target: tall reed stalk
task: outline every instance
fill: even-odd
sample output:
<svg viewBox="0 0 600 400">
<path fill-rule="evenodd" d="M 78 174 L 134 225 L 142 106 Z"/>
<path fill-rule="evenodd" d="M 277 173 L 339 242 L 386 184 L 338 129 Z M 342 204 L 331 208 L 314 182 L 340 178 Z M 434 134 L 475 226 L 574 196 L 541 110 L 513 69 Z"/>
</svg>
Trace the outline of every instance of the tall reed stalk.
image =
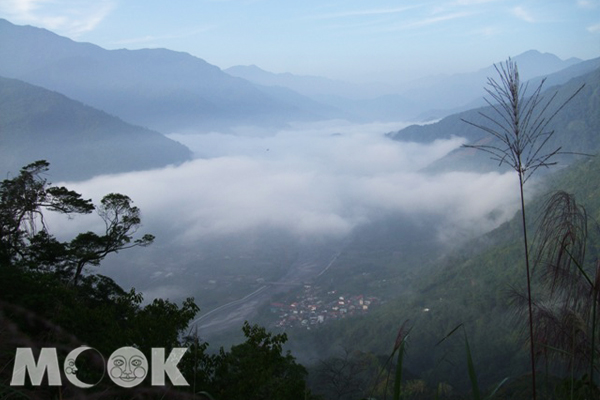
<svg viewBox="0 0 600 400">
<path fill-rule="evenodd" d="M 505 63 L 495 67 L 500 79 L 488 78 L 488 87 L 486 91 L 491 98 L 486 100 L 492 111 L 492 116 L 480 112 L 486 123 L 477 123 L 464 120 L 463 121 L 492 135 L 495 140 L 490 144 L 464 145 L 491 154 L 492 159 L 499 162 L 499 165 L 507 164 L 518 174 L 521 209 L 521 213 L 526 274 L 532 385 L 532 398 L 536 400 L 536 376 L 531 289 L 531 274 L 524 194 L 524 187 L 526 182 L 538 168 L 554 165 L 552 158 L 562 152 L 560 147 L 549 150 L 545 148 L 555 131 L 547 130 L 549 124 L 556 115 L 584 86 L 580 88 L 554 111 L 548 110 L 558 92 L 545 101 L 541 96 L 544 79 L 530 96 L 526 98 L 527 84 L 523 85 L 520 81 L 517 65 L 509 58 Z"/>
</svg>

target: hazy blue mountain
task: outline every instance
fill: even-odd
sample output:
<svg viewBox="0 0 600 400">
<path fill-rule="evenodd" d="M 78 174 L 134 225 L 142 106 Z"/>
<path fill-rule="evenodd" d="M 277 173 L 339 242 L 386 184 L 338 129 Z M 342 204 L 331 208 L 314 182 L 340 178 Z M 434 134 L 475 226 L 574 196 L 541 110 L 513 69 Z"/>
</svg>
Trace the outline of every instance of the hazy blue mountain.
<svg viewBox="0 0 600 400">
<path fill-rule="evenodd" d="M 364 99 L 351 99 L 338 96 L 322 96 L 317 98 L 322 102 L 343 110 L 348 114 L 352 116 L 351 120 L 362 122 L 380 121 L 385 122 L 412 121 L 415 115 L 419 114 L 425 107 L 404 96 L 397 94 L 387 94 L 376 97 Z"/>
<path fill-rule="evenodd" d="M 572 79 L 586 74 L 592 72 L 600 67 L 600 57 L 593 59 L 579 62 L 571 66 L 546 76 L 543 75 L 530 79 L 528 84 L 530 88 L 535 88 L 541 83 L 542 79 L 546 79 L 545 83 L 545 87 L 549 87 L 566 83 Z M 519 64 L 519 72 L 521 67 Z"/>
<path fill-rule="evenodd" d="M 191 151 L 181 144 L 167 138 L 160 133 L 126 123 L 115 117 L 71 99 L 61 94 L 17 80 L 0 77 L 0 174 L 5 177 L 9 175 L 15 176 L 21 167 L 40 159 L 45 159 L 51 163 L 51 181 L 79 179 L 86 179 L 99 174 L 112 173 L 163 167 L 170 164 L 177 164 L 191 159 Z"/>
<path fill-rule="evenodd" d="M 413 100 L 395 93 L 397 88 L 376 83 L 368 84 L 355 84 L 339 80 L 335 80 L 321 77 L 296 75 L 289 73 L 273 73 L 264 70 L 255 65 L 249 66 L 236 66 L 223 70 L 227 73 L 266 87 L 279 87 L 289 89 L 311 98 L 321 104 L 325 104 L 342 111 L 346 119 L 360 122 L 377 121 L 395 121 L 404 120 L 411 117 L 424 108 L 424 106 L 415 104 Z"/>
<path fill-rule="evenodd" d="M 174 131 L 220 129 L 234 125 L 269 124 L 282 124 L 291 120 L 302 120 L 321 117 L 313 113 L 307 113 L 295 105 L 285 103 L 268 95 L 246 80 L 233 77 L 223 72 L 217 67 L 189 54 L 162 49 L 126 50 L 106 50 L 90 43 L 78 43 L 45 30 L 29 26 L 16 26 L 5 20 L 0 21 L 0 75 L 21 80 L 53 90 L 120 117 L 129 122 L 153 128 L 165 133 Z"/>
<path fill-rule="evenodd" d="M 487 78 L 497 76 L 494 65 L 475 72 L 449 76 L 431 77 L 409 84 L 410 88 L 401 90 L 396 94 L 391 94 L 365 99 L 343 99 L 338 96 L 322 97 L 318 99 L 322 102 L 330 104 L 355 115 L 363 120 L 396 121 L 430 121 L 485 105 L 484 97 Z M 521 77 L 524 81 L 531 80 L 530 88 L 536 88 L 543 78 L 547 78 L 545 88 L 565 83 L 573 78 L 592 71 L 600 66 L 600 58 L 586 61 L 573 58 L 564 61 L 553 55 L 532 50 L 512 58 L 518 65 Z"/>
<path fill-rule="evenodd" d="M 429 117 L 448 115 L 453 112 L 464 110 L 461 106 L 473 107 L 473 101 L 481 99 L 485 94 L 484 87 L 487 82 L 487 78 L 497 76 L 494 65 L 492 65 L 475 72 L 424 78 L 414 82 L 405 90 L 400 93 L 418 103 L 427 105 L 429 109 L 438 109 L 437 113 L 425 114 Z M 531 50 L 511 58 L 518 64 L 521 79 L 525 81 L 537 77 L 546 76 L 572 66 L 583 61 L 574 57 L 564 61 L 552 54 L 539 52 L 535 50 Z M 498 64 L 506 60 L 498 60 Z M 451 110 L 445 113 L 441 110 Z"/>
<path fill-rule="evenodd" d="M 574 78 L 590 72 L 600 67 L 600 57 L 580 62 L 554 73 L 547 75 L 541 75 L 528 80 L 528 90 L 536 89 L 544 78 L 546 80 L 544 85 L 546 88 L 557 85 L 563 84 Z M 475 108 L 481 107 L 486 105 L 485 101 L 482 96 L 472 101 L 459 107 L 448 109 L 429 110 L 418 117 L 417 120 L 423 121 L 439 119 L 446 116 Z M 488 69 L 491 76 L 497 76 L 496 70 Z M 568 62 L 579 59 L 569 59 Z M 519 71 L 522 69 L 519 63 Z"/>
<path fill-rule="evenodd" d="M 579 63 L 583 60 L 574 57 L 564 60 L 551 53 L 542 53 L 536 50 L 530 50 L 512 58 L 519 66 L 519 72 L 523 80 L 528 80 L 537 76 L 548 75 L 566 68 Z M 495 68 L 491 66 L 477 72 L 480 74 L 484 74 L 488 75 L 494 72 Z"/>
<path fill-rule="evenodd" d="M 561 147 L 564 152 L 573 152 L 594 153 L 600 150 L 600 114 L 597 109 L 600 102 L 600 67 L 592 72 L 572 79 L 568 82 L 559 86 L 548 87 L 544 95 L 548 98 L 558 91 L 557 97 L 554 103 L 557 107 L 585 83 L 583 90 L 560 111 L 548 127 L 556 132 L 551 141 L 547 143 L 547 150 Z M 491 139 L 489 134 L 466 123 L 462 120 L 485 125 L 485 121 L 480 113 L 491 116 L 495 114 L 489 106 L 451 115 L 435 123 L 427 125 L 413 125 L 397 132 L 390 133 L 389 136 L 397 140 L 423 142 L 431 142 L 437 139 L 449 138 L 453 136 L 464 137 L 472 144 L 479 143 Z M 489 169 L 497 167 L 486 154 L 470 149 L 460 148 L 451 153 L 436 164 L 434 168 L 457 169 Z"/>
<path fill-rule="evenodd" d="M 304 114 L 302 119 L 307 120 L 338 119 L 352 119 L 352 116 L 347 113 L 340 110 L 334 106 L 319 102 L 288 88 L 280 86 L 272 86 L 256 84 L 254 85 L 273 99 L 283 104 L 291 105 Z"/>
<path fill-rule="evenodd" d="M 319 102 L 327 104 L 343 111 L 360 121 L 371 121 L 426 120 L 437 119 L 455 112 L 463 111 L 483 104 L 482 98 L 485 93 L 483 87 L 487 81 L 487 77 L 496 74 L 493 65 L 474 72 L 452 75 L 429 76 L 401 86 L 384 85 L 375 83 L 368 85 L 359 85 L 320 77 L 295 75 L 288 73 L 271 73 L 251 64 L 251 66 L 235 66 L 224 70 L 229 74 L 264 86 L 279 86 L 294 90 Z M 581 68 L 575 68 L 582 61 L 574 57 L 564 61 L 552 54 L 531 50 L 512 58 L 518 63 L 522 78 L 526 80 L 540 76 L 545 76 L 570 67 L 574 68 L 564 76 L 570 78 L 590 71 L 590 64 Z M 565 83 L 565 79 L 551 84 Z M 373 77 L 374 82 L 378 79 Z"/>
<path fill-rule="evenodd" d="M 266 86 L 278 86 L 287 88 L 295 91 L 303 95 L 313 98 L 318 98 L 321 96 L 336 96 L 354 99 L 363 98 L 371 94 L 364 91 L 368 90 L 362 86 L 339 80 L 335 80 L 317 76 L 297 75 L 289 73 L 275 73 L 264 70 L 254 64 L 249 66 L 234 66 L 223 70 L 232 76 L 242 78 L 254 83 Z"/>
</svg>

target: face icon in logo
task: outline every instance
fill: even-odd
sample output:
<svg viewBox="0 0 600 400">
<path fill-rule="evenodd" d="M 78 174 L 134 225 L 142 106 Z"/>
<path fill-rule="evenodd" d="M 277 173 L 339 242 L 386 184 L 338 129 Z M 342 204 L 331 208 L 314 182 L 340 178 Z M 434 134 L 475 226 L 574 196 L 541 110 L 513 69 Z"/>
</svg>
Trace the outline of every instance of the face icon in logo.
<svg viewBox="0 0 600 400">
<path fill-rule="evenodd" d="M 65 376 L 70 383 L 80 388 L 89 388 L 100 382 L 105 373 L 104 369 L 99 373 L 98 369 L 94 368 L 94 359 L 97 363 L 101 360 L 101 365 L 105 364 L 103 356 L 95 349 L 86 346 L 82 346 L 70 352 L 64 361 L 63 368 Z M 80 380 L 82 376 L 86 378 L 86 380 L 98 378 L 97 383 L 87 383 Z"/>
<path fill-rule="evenodd" d="M 66 374 L 70 374 L 74 375 L 76 374 L 78 370 L 75 364 L 75 359 L 71 358 L 70 358 L 66 360 L 64 369 Z"/>
<path fill-rule="evenodd" d="M 123 347 L 114 352 L 110 357 L 108 363 L 109 376 L 117 385 L 128 388 L 136 386 L 146 377 L 148 369 L 148 361 L 142 352 L 132 347 Z"/>
</svg>

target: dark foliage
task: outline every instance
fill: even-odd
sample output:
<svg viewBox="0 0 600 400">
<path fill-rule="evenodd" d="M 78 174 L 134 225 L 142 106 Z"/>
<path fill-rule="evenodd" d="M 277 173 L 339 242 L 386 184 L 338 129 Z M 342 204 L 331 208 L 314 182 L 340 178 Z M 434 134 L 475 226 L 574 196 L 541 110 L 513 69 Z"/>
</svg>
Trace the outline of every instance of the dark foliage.
<svg viewBox="0 0 600 400">
<path fill-rule="evenodd" d="M 286 399 L 311 398 L 305 387 L 306 370 L 288 353 L 282 355 L 282 346 L 287 340 L 286 335 L 272 335 L 263 328 L 246 324 L 243 329 L 247 341 L 215 356 L 206 353 L 208 344 L 184 335 L 199 309 L 191 297 L 180 305 L 161 298 L 144 305 L 142 294 L 133 289 L 126 291 L 109 277 L 85 270 L 85 266 L 98 266 L 106 255 L 136 246 L 147 246 L 155 239 L 149 233 L 136 239 L 135 234 L 141 223 L 140 211 L 127 196 L 116 194 L 106 195 L 98 208 L 78 194 L 63 187 L 52 187 L 42 176 L 48 169 L 48 162 L 39 161 L 23 168 L 16 178 L 4 180 L 0 188 L 0 398 L 65 399 L 160 399 L 164 398 L 271 399 Z M 149 356 L 154 348 L 164 348 L 167 355 L 175 346 L 188 348 L 180 367 L 191 386 L 151 387 L 147 379 L 133 389 L 119 388 L 106 379 L 90 389 L 83 390 L 67 383 L 63 386 L 39 386 L 10 387 L 10 383 L 16 347 L 29 347 L 38 353 L 43 346 L 57 348 L 60 363 L 72 349 L 85 345 L 107 356 L 120 347 L 133 346 Z M 91 232 L 81 233 L 69 242 L 61 242 L 49 232 L 44 222 L 44 213 L 85 214 L 95 209 L 106 225 L 102 235 Z M 102 378 L 102 360 L 92 357 L 83 373 Z"/>
</svg>

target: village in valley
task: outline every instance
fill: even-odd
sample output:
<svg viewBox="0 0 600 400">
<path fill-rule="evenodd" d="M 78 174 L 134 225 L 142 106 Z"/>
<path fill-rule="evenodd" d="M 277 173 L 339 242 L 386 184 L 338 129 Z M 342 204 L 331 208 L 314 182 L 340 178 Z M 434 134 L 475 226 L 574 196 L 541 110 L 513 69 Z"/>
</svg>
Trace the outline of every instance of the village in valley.
<svg viewBox="0 0 600 400">
<path fill-rule="evenodd" d="M 304 284 L 303 291 L 291 302 L 275 302 L 271 303 L 270 308 L 271 313 L 278 315 L 274 325 L 279 328 L 304 328 L 309 330 L 322 324 L 347 317 L 362 315 L 366 314 L 381 302 L 379 298 L 371 296 L 340 294 L 335 290 L 328 291 L 326 292 L 318 287 L 310 284 Z"/>
</svg>

